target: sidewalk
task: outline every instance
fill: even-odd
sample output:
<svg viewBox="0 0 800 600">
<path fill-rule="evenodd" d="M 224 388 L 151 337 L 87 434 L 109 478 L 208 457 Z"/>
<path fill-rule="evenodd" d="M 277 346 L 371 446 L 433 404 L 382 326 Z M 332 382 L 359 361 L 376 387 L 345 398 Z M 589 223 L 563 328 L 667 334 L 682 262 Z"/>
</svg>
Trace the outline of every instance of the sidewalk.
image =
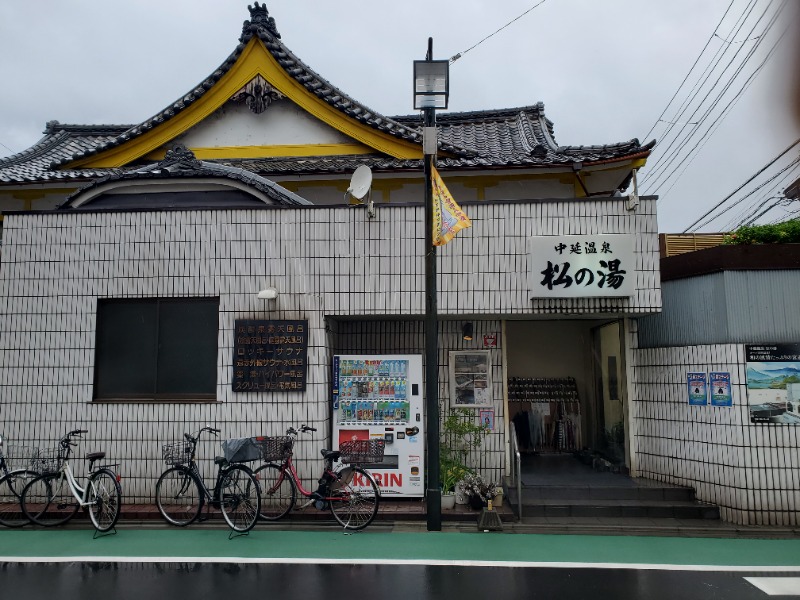
<svg viewBox="0 0 800 600">
<path fill-rule="evenodd" d="M 502 523 L 502 533 L 524 534 L 617 535 L 781 539 L 800 538 L 800 527 L 740 526 L 717 520 L 700 521 L 669 518 L 656 519 L 648 518 L 537 517 L 525 518 L 520 522 L 507 501 L 496 509 Z M 369 530 L 378 529 L 408 532 L 425 532 L 427 528 L 425 500 L 383 500 L 376 518 Z M 319 510 L 311 506 L 300 510 L 296 509 L 281 521 L 260 523 L 256 529 L 312 530 L 339 529 L 328 510 Z M 445 531 L 477 532 L 480 513 L 465 505 L 457 505 L 452 509 L 442 511 L 442 526 Z M 155 505 L 123 505 L 120 523 L 145 527 L 160 527 L 165 524 Z M 211 511 L 211 519 L 192 526 L 227 528 L 222 516 Z M 83 518 L 82 526 L 89 527 L 88 519 Z"/>
</svg>

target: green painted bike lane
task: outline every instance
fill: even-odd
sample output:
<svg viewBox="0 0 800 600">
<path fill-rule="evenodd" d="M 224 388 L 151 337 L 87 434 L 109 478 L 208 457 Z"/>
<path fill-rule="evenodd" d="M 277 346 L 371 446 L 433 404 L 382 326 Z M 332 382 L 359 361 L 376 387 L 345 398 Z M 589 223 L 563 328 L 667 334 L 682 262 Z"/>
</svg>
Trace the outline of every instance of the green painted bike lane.
<svg viewBox="0 0 800 600">
<path fill-rule="evenodd" d="M 128 529 L 93 540 L 93 530 L 22 530 L 0 530 L 0 562 L 88 560 L 160 561 L 247 562 L 320 562 L 460 564 L 469 563 L 506 565 L 637 565 L 693 567 L 769 567 L 800 571 L 800 539 L 744 539 L 525 534 L 519 535 L 455 532 L 365 532 L 352 534 L 324 531 L 255 530 L 248 535 L 229 539 L 225 530 L 175 529 L 166 530 Z"/>
</svg>

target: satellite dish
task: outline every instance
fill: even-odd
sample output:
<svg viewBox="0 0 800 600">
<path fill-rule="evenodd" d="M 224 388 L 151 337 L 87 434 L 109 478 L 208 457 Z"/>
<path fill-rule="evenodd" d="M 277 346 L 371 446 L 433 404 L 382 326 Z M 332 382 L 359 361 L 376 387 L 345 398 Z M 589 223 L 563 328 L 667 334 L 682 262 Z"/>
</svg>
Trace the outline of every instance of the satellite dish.
<svg viewBox="0 0 800 600">
<path fill-rule="evenodd" d="M 348 193 L 355 198 L 361 200 L 370 191 L 372 180 L 372 173 L 370 168 L 365 165 L 361 165 L 354 172 L 351 179 L 350 186 L 347 190 Z"/>
<path fill-rule="evenodd" d="M 364 199 L 365 196 L 369 196 L 368 203 L 368 214 L 370 218 L 375 217 L 374 205 L 371 199 L 371 186 L 373 177 L 371 169 L 365 165 L 360 165 L 354 172 L 351 178 L 350 185 L 347 190 L 345 196 L 349 195 L 360 201 Z"/>
</svg>

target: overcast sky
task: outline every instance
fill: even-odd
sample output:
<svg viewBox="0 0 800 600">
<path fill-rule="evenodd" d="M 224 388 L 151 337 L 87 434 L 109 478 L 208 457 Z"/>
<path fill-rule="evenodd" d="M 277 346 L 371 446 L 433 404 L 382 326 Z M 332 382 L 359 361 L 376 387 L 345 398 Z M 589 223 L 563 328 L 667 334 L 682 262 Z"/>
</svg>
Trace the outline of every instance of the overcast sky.
<svg viewBox="0 0 800 600">
<path fill-rule="evenodd" d="M 645 138 L 712 34 L 732 0 L 549 0 L 468 52 L 451 66 L 450 111 L 508 108 L 544 102 L 546 115 L 554 122 L 557 142 L 563 145 L 592 145 L 658 137 L 667 125 L 662 123 Z M 249 17 L 246 0 L 1 0 L 0 5 L 0 56 L 4 56 L 0 92 L 0 157 L 23 150 L 40 139 L 46 122 L 131 124 L 141 122 L 173 102 L 215 70 L 235 48 L 243 21 Z M 341 3 L 327 0 L 268 0 L 267 5 L 285 44 L 310 67 L 374 111 L 388 115 L 412 114 L 412 60 L 424 58 L 428 37 L 434 37 L 434 58 L 448 58 L 469 48 L 536 4 L 540 0 L 415 0 Z M 681 231 L 746 180 L 800 136 L 796 98 L 792 99 L 793 47 L 787 38 L 730 112 L 680 178 L 659 191 L 659 231 Z M 724 44 L 747 47 L 746 27 L 737 39 L 712 38 L 707 54 Z M 733 0 L 724 31 L 732 31 L 735 16 L 743 14 L 750 0 Z M 766 45 L 744 68 L 749 73 L 766 54 Z M 758 14 L 771 3 L 767 0 L 754 0 Z M 788 154 L 782 165 L 798 155 L 798 147 Z M 724 218 L 705 230 L 719 230 Z"/>
</svg>

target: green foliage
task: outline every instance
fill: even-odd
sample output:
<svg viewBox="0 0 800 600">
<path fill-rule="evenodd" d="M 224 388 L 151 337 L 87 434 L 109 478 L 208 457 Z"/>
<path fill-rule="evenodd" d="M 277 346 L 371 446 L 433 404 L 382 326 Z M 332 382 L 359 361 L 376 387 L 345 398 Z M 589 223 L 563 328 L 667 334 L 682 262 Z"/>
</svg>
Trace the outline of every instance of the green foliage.
<svg viewBox="0 0 800 600">
<path fill-rule="evenodd" d="M 450 409 L 444 417 L 441 427 L 440 460 L 440 485 L 443 492 L 453 492 L 457 483 L 474 471 L 468 466 L 468 457 L 470 452 L 480 447 L 483 440 L 489 432 L 488 428 L 476 422 L 475 412 L 463 409 Z"/>
<path fill-rule="evenodd" d="M 745 226 L 740 228 L 733 232 L 726 234 L 724 243 L 729 245 L 738 244 L 763 244 L 786 243 L 800 243 L 800 219 L 794 219 L 792 220 L 776 224 Z"/>
</svg>

